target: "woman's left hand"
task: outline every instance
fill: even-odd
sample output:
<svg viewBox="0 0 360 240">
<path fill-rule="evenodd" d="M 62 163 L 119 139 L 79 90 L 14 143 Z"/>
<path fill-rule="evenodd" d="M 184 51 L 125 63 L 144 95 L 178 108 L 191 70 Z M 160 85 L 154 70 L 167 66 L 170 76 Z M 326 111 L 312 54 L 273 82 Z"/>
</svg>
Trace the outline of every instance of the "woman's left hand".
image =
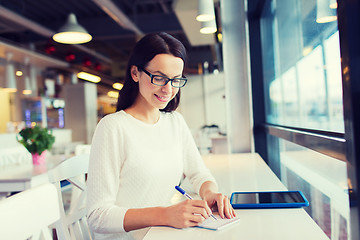
<svg viewBox="0 0 360 240">
<path fill-rule="evenodd" d="M 209 205 L 210 209 L 217 209 L 218 212 L 221 218 L 232 218 L 236 216 L 235 213 L 234 209 L 233 209 L 227 196 L 222 194 L 223 193 L 215 193 L 211 191 L 206 191 L 208 192 L 204 193 L 203 198 L 207 203 Z"/>
</svg>

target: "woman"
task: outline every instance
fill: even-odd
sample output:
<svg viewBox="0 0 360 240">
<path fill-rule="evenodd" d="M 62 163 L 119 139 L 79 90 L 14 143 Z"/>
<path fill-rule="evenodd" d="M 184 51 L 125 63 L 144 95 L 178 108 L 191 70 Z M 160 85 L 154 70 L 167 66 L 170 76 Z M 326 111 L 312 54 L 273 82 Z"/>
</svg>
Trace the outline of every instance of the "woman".
<svg viewBox="0 0 360 240">
<path fill-rule="evenodd" d="M 130 239 L 143 237 L 146 232 L 145 227 L 164 225 L 179 228 L 184 228 L 198 225 L 212 213 L 211 208 L 217 207 L 221 218 L 231 218 L 235 216 L 234 212 L 226 196 L 217 192 L 215 181 L 208 169 L 205 167 L 188 128 L 184 120 L 180 114 L 174 111 L 178 106 L 180 98 L 180 88 L 186 84 L 186 80 L 182 74 L 186 58 L 186 51 L 181 42 L 166 33 L 159 33 L 146 35 L 137 43 L 129 60 L 124 87 L 120 92 L 118 100 L 117 112 L 106 116 L 99 122 L 93 138 L 88 176 L 88 221 L 92 230 L 98 239 Z M 178 185 L 184 174 L 193 185 L 195 191 L 200 195 L 203 200 L 188 200 L 172 205 L 170 201 L 175 192 L 174 186 Z M 144 229 L 139 231 L 133 230 Z"/>
</svg>

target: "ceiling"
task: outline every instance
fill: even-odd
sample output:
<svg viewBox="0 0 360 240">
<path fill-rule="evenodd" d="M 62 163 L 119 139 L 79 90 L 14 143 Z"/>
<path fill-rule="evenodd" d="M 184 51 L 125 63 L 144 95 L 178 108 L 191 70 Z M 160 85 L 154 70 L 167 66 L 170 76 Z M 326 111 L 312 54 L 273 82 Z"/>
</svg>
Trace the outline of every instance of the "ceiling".
<svg viewBox="0 0 360 240">
<path fill-rule="evenodd" d="M 123 81 L 127 60 L 132 49 L 136 42 L 143 34 L 162 31 L 168 32 L 183 42 L 189 53 L 189 61 L 185 71 L 192 73 L 197 73 L 199 64 L 208 61 L 212 67 L 212 63 L 221 62 L 219 46 L 214 34 L 201 36 L 199 32 L 200 24 L 196 22 L 195 17 L 197 9 L 197 1 L 193 0 L 70 0 L 0 0 L 0 42 L 21 47 L 28 50 L 41 53 L 49 57 L 68 63 L 71 68 L 77 69 L 84 68 L 91 72 L 98 73 L 105 76 L 112 81 Z M 60 44 L 53 41 L 51 37 L 65 22 L 69 13 L 74 13 L 79 23 L 93 36 L 93 40 L 88 43 L 77 45 Z M 219 2 L 215 1 L 216 10 L 219 6 Z M 72 54 L 75 60 L 67 59 Z M 219 30 L 219 19 L 217 15 L 218 28 Z"/>
</svg>

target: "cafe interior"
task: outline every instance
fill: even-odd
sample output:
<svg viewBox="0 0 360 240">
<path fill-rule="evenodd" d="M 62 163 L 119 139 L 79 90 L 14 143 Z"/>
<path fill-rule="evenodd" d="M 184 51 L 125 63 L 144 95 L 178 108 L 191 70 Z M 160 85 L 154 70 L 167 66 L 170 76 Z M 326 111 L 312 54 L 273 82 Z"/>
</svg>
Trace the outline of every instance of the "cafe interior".
<svg viewBox="0 0 360 240">
<path fill-rule="evenodd" d="M 183 73 L 189 81 L 181 91 L 181 102 L 177 110 L 184 116 L 200 153 L 218 183 L 219 190 L 230 197 L 233 191 L 301 191 L 309 202 L 309 206 L 296 209 L 235 209 L 240 221 L 227 230 L 217 232 L 195 228 L 190 230 L 150 227 L 141 239 L 237 239 L 238 234 L 245 239 L 307 239 L 356 240 L 360 237 L 360 210 L 357 204 L 359 180 L 360 138 L 359 87 L 360 68 L 357 60 L 360 54 L 357 44 L 360 39 L 360 2 L 347 0 L 94 0 L 1 0 L 0 6 L 0 239 L 97 239 L 87 224 L 86 207 L 86 178 L 93 134 L 99 121 L 105 116 L 116 112 L 117 99 L 124 82 L 128 58 L 137 41 L 147 33 L 166 32 L 183 42 L 189 57 Z M 188 192 L 194 191 L 185 178 L 183 185 Z"/>
</svg>

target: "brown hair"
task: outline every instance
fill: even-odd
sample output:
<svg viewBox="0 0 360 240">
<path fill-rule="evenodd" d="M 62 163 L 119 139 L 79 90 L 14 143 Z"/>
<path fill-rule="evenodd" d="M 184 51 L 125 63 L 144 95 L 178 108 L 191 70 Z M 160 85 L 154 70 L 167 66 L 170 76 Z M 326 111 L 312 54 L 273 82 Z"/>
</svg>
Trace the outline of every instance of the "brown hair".
<svg viewBox="0 0 360 240">
<path fill-rule="evenodd" d="M 161 54 L 170 54 L 183 60 L 185 65 L 187 56 L 185 47 L 181 42 L 172 36 L 164 32 L 145 35 L 140 41 L 139 40 L 133 50 L 132 54 L 130 56 L 126 72 L 125 82 L 123 88 L 120 90 L 117 105 L 116 111 L 124 110 L 129 107 L 134 103 L 137 96 L 139 92 L 139 87 L 137 82 L 133 81 L 130 70 L 133 65 L 141 69 L 145 68 L 148 64 L 156 55 Z M 165 108 L 159 111 L 170 112 L 176 110 L 179 104 L 180 100 L 180 88 L 175 97 L 169 102 Z"/>
</svg>

